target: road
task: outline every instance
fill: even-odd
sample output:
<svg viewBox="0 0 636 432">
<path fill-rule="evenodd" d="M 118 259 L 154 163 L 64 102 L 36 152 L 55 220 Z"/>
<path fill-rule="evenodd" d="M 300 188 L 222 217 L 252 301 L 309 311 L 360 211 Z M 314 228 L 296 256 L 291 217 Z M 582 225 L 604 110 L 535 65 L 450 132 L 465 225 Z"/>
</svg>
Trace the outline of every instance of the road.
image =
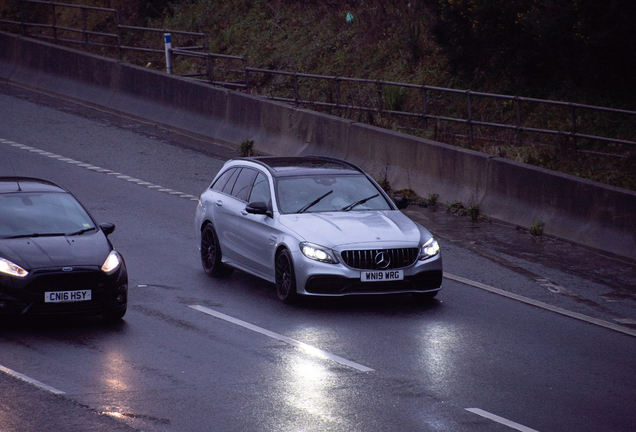
<svg viewBox="0 0 636 432">
<path fill-rule="evenodd" d="M 130 277 L 129 311 L 121 323 L 109 325 L 99 319 L 0 321 L 0 430 L 5 431 L 383 431 L 484 431 L 597 432 L 636 431 L 636 311 L 634 300 L 635 265 L 550 239 L 535 240 L 522 231 L 488 222 L 473 224 L 448 215 L 443 209 L 409 208 L 406 213 L 426 224 L 441 241 L 447 275 L 437 300 L 423 306 L 414 304 L 408 296 L 307 300 L 291 307 L 278 302 L 272 285 L 240 272 L 221 280 L 209 279 L 201 269 L 192 223 L 197 199 L 226 159 L 234 154 L 230 149 L 147 124 L 0 83 L 0 175 L 16 174 L 46 177 L 71 189 L 99 221 L 117 224 L 111 239 L 126 261 Z M 494 287 L 529 301 L 524 302 L 482 288 Z"/>
</svg>

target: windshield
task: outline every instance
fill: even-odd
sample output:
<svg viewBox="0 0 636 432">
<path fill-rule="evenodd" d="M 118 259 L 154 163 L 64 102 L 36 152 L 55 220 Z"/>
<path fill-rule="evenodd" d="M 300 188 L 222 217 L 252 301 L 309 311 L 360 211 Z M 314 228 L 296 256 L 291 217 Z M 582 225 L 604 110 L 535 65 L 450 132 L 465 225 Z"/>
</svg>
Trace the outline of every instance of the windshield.
<svg viewBox="0 0 636 432">
<path fill-rule="evenodd" d="M 5 238 L 62 235 L 77 235 L 96 229 L 94 222 L 84 209 L 71 195 L 64 193 L 12 193 L 10 194 L 0 194 L 0 238 Z"/>
<path fill-rule="evenodd" d="M 391 206 L 377 188 L 363 175 L 316 175 L 312 176 L 279 178 L 277 182 L 277 196 L 280 213 L 303 213 L 335 211 L 386 210 L 390 210 Z"/>
</svg>

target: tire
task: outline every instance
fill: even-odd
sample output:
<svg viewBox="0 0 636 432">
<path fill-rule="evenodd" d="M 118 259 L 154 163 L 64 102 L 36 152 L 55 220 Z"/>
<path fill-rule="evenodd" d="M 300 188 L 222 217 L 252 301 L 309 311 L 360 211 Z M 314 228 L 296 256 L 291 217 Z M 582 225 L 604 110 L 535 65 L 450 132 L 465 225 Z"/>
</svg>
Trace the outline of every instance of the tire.
<svg viewBox="0 0 636 432">
<path fill-rule="evenodd" d="M 283 249 L 276 257 L 275 268 L 275 278 L 276 292 L 279 299 L 286 304 L 291 304 L 295 302 L 298 296 L 296 286 L 295 274 L 291 254 L 287 249 Z"/>
<path fill-rule="evenodd" d="M 223 265 L 221 251 L 216 233 L 212 225 L 208 224 L 202 229 L 201 242 L 201 256 L 202 266 L 204 270 L 209 276 L 217 278 L 227 276 L 234 270 Z"/>
<path fill-rule="evenodd" d="M 435 298 L 439 291 L 432 291 L 434 292 L 415 293 L 411 293 L 411 296 L 419 303 L 425 303 L 430 301 Z"/>
</svg>

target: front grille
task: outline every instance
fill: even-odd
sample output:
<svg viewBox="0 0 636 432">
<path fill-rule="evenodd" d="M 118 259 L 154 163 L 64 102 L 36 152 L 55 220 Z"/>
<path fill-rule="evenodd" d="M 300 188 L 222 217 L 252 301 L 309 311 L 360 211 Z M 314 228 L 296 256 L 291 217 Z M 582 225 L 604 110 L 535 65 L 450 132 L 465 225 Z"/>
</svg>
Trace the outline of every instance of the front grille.
<svg viewBox="0 0 636 432">
<path fill-rule="evenodd" d="M 42 293 L 46 291 L 57 291 L 80 290 L 88 289 L 93 290 L 98 290 L 105 285 L 107 276 L 98 271 L 85 270 L 66 273 L 60 272 L 39 274 L 24 290 L 35 293 Z"/>
<path fill-rule="evenodd" d="M 341 252 L 341 256 L 345 264 L 351 268 L 365 270 L 383 270 L 403 268 L 411 265 L 417 260 L 419 252 L 418 248 L 400 248 L 398 249 L 385 249 L 363 250 L 350 250 Z M 380 269 L 376 264 L 376 258 L 380 252 L 385 252 L 385 256 L 389 261 L 389 265 Z"/>
</svg>

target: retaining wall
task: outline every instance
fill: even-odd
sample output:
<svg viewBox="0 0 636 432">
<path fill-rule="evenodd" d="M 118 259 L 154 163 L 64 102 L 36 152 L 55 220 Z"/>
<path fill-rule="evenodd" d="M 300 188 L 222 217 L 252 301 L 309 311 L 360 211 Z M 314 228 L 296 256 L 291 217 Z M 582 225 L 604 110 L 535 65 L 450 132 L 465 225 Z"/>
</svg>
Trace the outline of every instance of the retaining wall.
<svg viewBox="0 0 636 432">
<path fill-rule="evenodd" d="M 378 179 L 386 176 L 393 189 L 410 188 L 423 197 L 436 192 L 441 202 L 458 200 L 466 204 L 479 204 L 481 213 L 493 218 L 527 228 L 535 221 L 544 221 L 547 234 L 636 261 L 636 193 L 484 154 L 363 124 L 220 88 L 136 66 L 0 31 L 0 80 L 91 105 L 212 139 L 237 147 L 244 139 L 253 139 L 258 153 L 277 155 L 299 155 L 316 154 L 343 158 L 359 165 Z"/>
</svg>

